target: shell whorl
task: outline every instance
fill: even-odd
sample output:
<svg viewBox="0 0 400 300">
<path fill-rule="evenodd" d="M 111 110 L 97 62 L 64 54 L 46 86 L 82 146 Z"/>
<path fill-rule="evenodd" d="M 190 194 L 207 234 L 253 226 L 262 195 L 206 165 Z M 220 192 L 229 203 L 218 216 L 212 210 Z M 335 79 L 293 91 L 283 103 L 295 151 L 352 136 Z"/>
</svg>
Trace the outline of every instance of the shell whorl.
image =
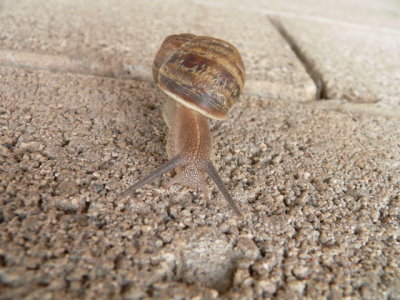
<svg viewBox="0 0 400 300">
<path fill-rule="evenodd" d="M 218 39 L 206 36 L 196 36 L 191 34 L 169 35 L 162 44 L 155 58 L 153 66 L 153 76 L 155 81 L 163 92 L 182 104 L 196 110 L 206 116 L 215 119 L 226 119 L 229 111 L 238 99 L 244 85 L 245 73 L 244 66 L 240 55 L 237 49 L 228 42 Z"/>
</svg>

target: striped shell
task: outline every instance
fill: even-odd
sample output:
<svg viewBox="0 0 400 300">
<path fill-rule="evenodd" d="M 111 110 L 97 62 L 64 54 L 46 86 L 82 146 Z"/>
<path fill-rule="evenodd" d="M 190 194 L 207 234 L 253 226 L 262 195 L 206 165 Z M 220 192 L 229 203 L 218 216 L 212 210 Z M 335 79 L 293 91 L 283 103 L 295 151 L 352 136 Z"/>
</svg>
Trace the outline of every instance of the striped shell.
<svg viewBox="0 0 400 300">
<path fill-rule="evenodd" d="M 244 85 L 245 73 L 244 66 L 240 55 L 237 49 L 228 42 L 218 39 L 206 36 L 196 36 L 191 34 L 169 35 L 164 41 L 154 60 L 153 69 L 153 76 L 155 81 L 163 92 L 182 104 L 201 113 L 206 116 L 215 119 L 227 119 L 229 111 L 238 99 Z"/>
</svg>

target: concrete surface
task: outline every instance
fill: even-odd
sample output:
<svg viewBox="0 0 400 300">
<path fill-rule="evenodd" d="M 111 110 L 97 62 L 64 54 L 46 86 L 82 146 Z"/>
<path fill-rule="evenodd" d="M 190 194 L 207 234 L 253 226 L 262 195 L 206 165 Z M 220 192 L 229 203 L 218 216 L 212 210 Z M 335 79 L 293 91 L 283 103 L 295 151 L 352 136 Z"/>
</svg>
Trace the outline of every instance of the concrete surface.
<svg viewBox="0 0 400 300">
<path fill-rule="evenodd" d="M 353 27 L 378 30 L 395 33 L 399 31 L 399 13 L 400 5 L 397 0 L 386 0 L 382 1 L 368 0 L 338 0 L 334 1 L 326 0 L 313 0 L 291 1 L 271 0 L 267 1 L 251 0 L 244 2 L 240 0 L 195 0 L 194 3 L 217 7 L 232 7 L 245 11 L 251 11 L 264 14 L 271 16 L 282 17 L 312 21 L 322 24 L 338 24 L 347 25 Z"/>
<path fill-rule="evenodd" d="M 85 6 L 74 2 L 21 1 L 17 3 L 2 1 L 0 5 L 0 238 L 0 299 L 345 299 L 400 299 L 400 285 L 400 121 L 399 114 L 384 100 L 361 104 L 343 99 L 303 102 L 317 86 L 308 78 L 309 71 L 290 42 L 272 25 L 262 3 L 258 13 L 239 6 L 231 8 L 235 18 L 251 13 L 255 20 L 266 20 L 265 39 L 246 22 L 249 31 L 236 35 L 228 10 L 215 10 L 215 3 L 169 1 L 164 4 L 157 2 L 87 2 Z M 117 195 L 133 182 L 166 160 L 166 127 L 161 118 L 161 107 L 166 98 L 148 78 L 146 68 L 164 35 L 181 31 L 183 26 L 175 15 L 182 15 L 183 24 L 203 24 L 199 28 L 189 26 L 189 31 L 212 32 L 236 38 L 247 60 L 250 81 L 261 83 L 249 87 L 227 121 L 211 123 L 215 139 L 215 163 L 244 216 L 238 220 L 214 187 L 210 202 L 205 201 L 200 191 L 182 188 L 175 191 L 165 188 L 171 173 L 141 189 L 131 198 L 118 199 Z M 288 86 L 281 96 L 263 91 L 276 80 L 278 86 Z M 305 7 L 287 3 L 273 9 L 286 13 Z M 163 19 L 162 26 L 153 15 L 165 15 L 172 12 L 174 16 Z M 188 11 L 199 14 L 198 20 L 189 20 Z M 294 78 L 305 79 L 291 88 L 290 83 Z M 272 48 L 260 51 L 267 39 Z M 379 16 L 382 11 L 369 9 Z"/>
<path fill-rule="evenodd" d="M 382 32 L 379 28 L 375 30 L 361 28 L 354 28 L 339 24 L 320 24 L 310 21 L 280 18 L 286 32 L 290 32 L 293 42 L 297 44 L 301 52 L 308 58 L 313 69 L 318 75 L 323 85 L 322 98 L 327 99 L 345 99 L 351 102 L 382 102 L 400 111 L 400 30 L 396 33 L 388 32 Z M 398 28 L 400 29 L 400 20 L 399 16 Z"/>
<path fill-rule="evenodd" d="M 94 1 L 51 1 L 36 0 L 19 2 L 11 1 L 6 4 L 0 15 L 0 49 L 0 65 L 33 67 L 72 72 L 96 74 L 106 76 L 152 80 L 150 71 L 155 54 L 163 40 L 168 34 L 185 32 L 222 37 L 237 46 L 243 55 L 247 76 L 246 87 L 247 91 L 275 98 L 303 101 L 315 99 L 316 89 L 315 85 L 286 43 L 265 15 L 252 12 L 245 12 L 232 8 L 225 8 L 221 10 L 185 1 L 120 1 L 116 4 L 110 0 Z M 262 39 L 248 32 L 256 32 Z"/>
<path fill-rule="evenodd" d="M 257 12 L 266 16 L 280 24 L 289 43 L 312 74 L 318 88 L 317 98 L 338 100 L 345 99 L 351 102 L 368 103 L 374 103 L 378 102 L 400 115 L 400 3 L 395 1 L 346 0 L 332 1 L 327 0 L 287 1 L 260 1 L 256 0 L 248 1 L 244 5 L 242 1 L 205 1 L 199 0 L 195 2 L 217 9 L 234 6 L 247 12 Z"/>
</svg>

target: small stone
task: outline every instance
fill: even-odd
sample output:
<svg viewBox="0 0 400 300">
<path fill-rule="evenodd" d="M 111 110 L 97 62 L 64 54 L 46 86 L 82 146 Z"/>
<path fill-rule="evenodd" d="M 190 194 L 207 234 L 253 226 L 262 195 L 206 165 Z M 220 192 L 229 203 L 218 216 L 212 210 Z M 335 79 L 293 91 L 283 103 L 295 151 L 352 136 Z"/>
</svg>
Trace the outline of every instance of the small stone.
<svg viewBox="0 0 400 300">
<path fill-rule="evenodd" d="M 245 269 L 250 267 L 253 262 L 253 260 L 251 259 L 244 258 L 242 259 L 238 259 L 236 262 L 237 267 L 239 268 L 243 268 Z"/>
<path fill-rule="evenodd" d="M 31 152 L 35 152 L 40 151 L 41 147 L 41 144 L 37 142 L 33 141 L 31 142 L 24 142 L 19 144 L 18 149 L 19 149 L 23 151 Z"/>
<path fill-rule="evenodd" d="M 304 291 L 305 287 L 305 282 L 297 280 L 293 280 L 295 281 L 290 281 L 288 284 L 289 288 L 299 294 L 302 295 Z"/>
<path fill-rule="evenodd" d="M 235 272 L 234 279 L 234 285 L 239 286 L 241 286 L 245 280 L 249 278 L 250 276 L 249 271 L 246 269 L 239 269 Z"/>
<path fill-rule="evenodd" d="M 6 157 L 6 158 L 10 156 L 11 155 L 11 151 L 5 146 L 4 145 L 0 145 L 0 156 Z"/>
<path fill-rule="evenodd" d="M 73 212 L 77 211 L 80 207 L 83 207 L 82 203 L 83 204 L 81 199 L 77 199 L 77 198 L 72 197 L 68 199 L 63 199 L 57 202 L 56 203 L 56 207 L 61 210 L 67 212 Z"/>
<path fill-rule="evenodd" d="M 272 294 L 276 292 L 277 288 L 277 286 L 275 282 L 268 280 L 259 280 L 258 283 L 262 290 L 268 293 Z"/>
<path fill-rule="evenodd" d="M 257 246 L 252 239 L 246 238 L 241 238 L 238 242 L 236 247 L 235 250 L 236 250 L 243 256 L 250 259 L 255 260 L 260 254 L 259 250 Z"/>
<path fill-rule="evenodd" d="M 29 257 L 28 255 L 24 261 L 24 265 L 29 269 L 36 269 L 38 267 L 40 263 L 40 259 L 36 257 Z"/>
<path fill-rule="evenodd" d="M 302 266 L 297 266 L 293 268 L 292 272 L 295 277 L 299 279 L 305 279 L 311 272 L 309 268 Z"/>
</svg>

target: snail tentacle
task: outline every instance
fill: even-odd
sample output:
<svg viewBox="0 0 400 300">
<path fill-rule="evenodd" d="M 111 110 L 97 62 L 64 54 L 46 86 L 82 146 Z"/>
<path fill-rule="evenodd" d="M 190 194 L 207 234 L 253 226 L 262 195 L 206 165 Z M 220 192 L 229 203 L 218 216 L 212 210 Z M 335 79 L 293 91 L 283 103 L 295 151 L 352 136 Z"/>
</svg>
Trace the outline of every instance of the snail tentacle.
<svg viewBox="0 0 400 300">
<path fill-rule="evenodd" d="M 229 193 L 222 179 L 219 175 L 218 172 L 215 167 L 211 161 L 208 161 L 205 168 L 206 171 L 210 177 L 212 179 L 227 201 L 229 205 L 236 214 L 241 217 L 242 215 L 239 210 L 230 194 Z"/>
<path fill-rule="evenodd" d="M 177 155 L 156 169 L 141 180 L 131 186 L 125 191 L 120 194 L 120 197 L 123 197 L 134 192 L 138 189 L 147 184 L 166 173 L 179 166 L 182 164 L 182 159 L 180 155 Z"/>
</svg>

